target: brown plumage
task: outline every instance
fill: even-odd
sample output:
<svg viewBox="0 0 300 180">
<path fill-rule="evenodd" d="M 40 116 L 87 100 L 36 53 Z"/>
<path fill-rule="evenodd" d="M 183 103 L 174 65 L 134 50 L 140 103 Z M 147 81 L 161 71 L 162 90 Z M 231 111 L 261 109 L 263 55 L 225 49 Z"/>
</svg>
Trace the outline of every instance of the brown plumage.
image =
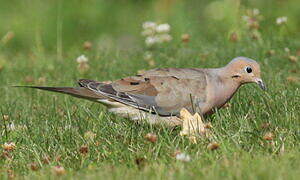
<svg viewBox="0 0 300 180">
<path fill-rule="evenodd" d="M 78 82 L 81 87 L 46 87 L 30 86 L 30 88 L 35 88 L 67 94 L 77 97 L 99 102 L 107 106 L 111 112 L 136 120 L 146 119 L 151 123 L 164 123 L 176 125 L 182 122 L 177 118 L 181 109 L 184 108 L 191 112 L 198 112 L 204 115 L 212 113 L 214 109 L 222 107 L 226 102 L 230 100 L 239 87 L 243 84 L 253 82 L 257 83 L 262 89 L 266 89 L 260 77 L 260 68 L 257 62 L 245 57 L 237 57 L 224 67 L 212 69 L 186 68 L 161 68 L 150 70 L 144 73 L 114 81 L 110 83 L 106 83 L 83 79 Z"/>
</svg>

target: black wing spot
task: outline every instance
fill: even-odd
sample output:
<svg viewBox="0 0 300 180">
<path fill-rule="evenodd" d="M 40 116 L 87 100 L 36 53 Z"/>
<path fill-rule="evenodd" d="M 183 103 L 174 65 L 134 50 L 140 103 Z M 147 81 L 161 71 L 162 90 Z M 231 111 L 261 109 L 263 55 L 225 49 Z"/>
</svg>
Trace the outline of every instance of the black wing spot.
<svg viewBox="0 0 300 180">
<path fill-rule="evenodd" d="M 130 85 L 139 85 L 139 82 L 130 82 Z"/>
<path fill-rule="evenodd" d="M 171 77 L 177 79 L 175 80 L 179 80 L 179 78 L 175 76 L 171 76 Z"/>
<path fill-rule="evenodd" d="M 149 81 L 151 79 L 149 78 L 144 78 L 145 81 Z"/>
<path fill-rule="evenodd" d="M 233 75 L 232 78 L 239 78 L 241 76 L 237 75 Z"/>
</svg>

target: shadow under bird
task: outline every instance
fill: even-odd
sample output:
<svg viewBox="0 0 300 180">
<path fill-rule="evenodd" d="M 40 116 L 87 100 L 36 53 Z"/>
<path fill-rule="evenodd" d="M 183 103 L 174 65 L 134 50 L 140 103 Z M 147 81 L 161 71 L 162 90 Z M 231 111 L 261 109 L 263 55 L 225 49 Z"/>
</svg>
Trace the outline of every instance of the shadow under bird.
<svg viewBox="0 0 300 180">
<path fill-rule="evenodd" d="M 25 87 L 57 92 L 71 95 L 76 97 L 98 102 L 106 106 L 110 112 L 138 121 L 145 121 L 154 124 L 158 124 L 163 123 L 171 126 L 183 124 L 178 114 L 183 107 L 192 113 L 197 112 L 203 115 L 207 115 L 213 113 L 214 109 L 220 108 L 229 101 L 241 85 L 248 83 L 257 83 L 261 89 L 265 90 L 266 88 L 260 76 L 261 73 L 259 64 L 254 60 L 244 57 L 237 57 L 230 61 L 226 66 L 219 68 L 161 68 L 153 69 L 137 75 L 123 78 L 110 83 L 100 82 L 92 80 L 82 79 L 78 81 L 79 87 L 52 87 L 30 86 L 16 86 L 19 87 Z"/>
</svg>

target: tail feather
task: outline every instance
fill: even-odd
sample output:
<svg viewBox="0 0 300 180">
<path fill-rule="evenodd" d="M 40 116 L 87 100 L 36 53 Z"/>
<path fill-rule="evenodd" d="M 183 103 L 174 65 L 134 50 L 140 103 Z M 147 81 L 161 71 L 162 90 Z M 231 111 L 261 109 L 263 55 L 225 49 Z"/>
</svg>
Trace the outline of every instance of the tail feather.
<svg viewBox="0 0 300 180">
<path fill-rule="evenodd" d="M 34 86 L 15 86 L 13 87 L 18 87 L 31 88 L 43 90 L 55 92 L 66 94 L 70 95 L 75 97 L 82 98 L 90 100 L 95 101 L 102 99 L 106 99 L 104 97 L 97 93 L 84 87 L 52 87 Z"/>
</svg>

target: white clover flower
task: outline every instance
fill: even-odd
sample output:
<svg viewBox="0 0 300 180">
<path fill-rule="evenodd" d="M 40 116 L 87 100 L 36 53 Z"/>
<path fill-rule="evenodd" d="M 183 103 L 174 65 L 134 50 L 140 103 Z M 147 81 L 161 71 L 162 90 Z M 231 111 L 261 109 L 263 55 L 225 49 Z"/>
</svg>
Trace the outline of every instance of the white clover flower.
<svg viewBox="0 0 300 180">
<path fill-rule="evenodd" d="M 282 16 L 284 17 L 279 17 L 276 19 L 276 23 L 277 25 L 281 25 L 287 23 L 287 19 L 288 20 L 286 16 Z"/>
<path fill-rule="evenodd" d="M 290 49 L 287 47 L 286 48 L 285 46 L 284 51 L 288 53 L 290 52 Z"/>
<path fill-rule="evenodd" d="M 191 160 L 190 156 L 184 153 L 180 153 L 176 155 L 176 159 L 180 161 L 187 162 L 189 162 Z"/>
<path fill-rule="evenodd" d="M 145 42 L 147 46 L 151 46 L 158 42 L 158 38 L 155 36 L 150 36 L 146 38 L 145 41 Z"/>
<path fill-rule="evenodd" d="M 156 27 L 156 32 L 159 33 L 168 33 L 170 30 L 170 25 L 168 24 L 161 24 Z"/>
<path fill-rule="evenodd" d="M 256 16 L 260 14 L 260 13 L 259 9 L 255 8 L 254 10 L 253 8 L 253 15 Z"/>
<path fill-rule="evenodd" d="M 143 29 L 155 29 L 157 25 L 155 22 L 147 21 L 145 22 L 144 22 L 142 26 L 143 26 Z"/>
<path fill-rule="evenodd" d="M 157 38 L 159 40 L 156 40 L 160 43 L 168 42 L 172 40 L 172 39 L 171 35 L 167 34 L 160 34 L 162 35 L 158 35 Z"/>
<path fill-rule="evenodd" d="M 141 34 L 144 36 L 145 36 L 145 44 L 148 46 L 152 46 L 156 44 L 172 41 L 172 37 L 168 34 L 170 30 L 170 25 L 166 23 L 164 24 L 159 24 L 159 25 L 154 22 L 150 21 L 148 21 L 143 23 L 143 29 L 144 29 Z"/>
<path fill-rule="evenodd" d="M 84 55 L 80 55 L 82 56 L 77 57 L 76 61 L 78 61 L 76 62 L 81 64 L 82 63 L 87 63 L 88 62 L 88 58 Z"/>
</svg>

